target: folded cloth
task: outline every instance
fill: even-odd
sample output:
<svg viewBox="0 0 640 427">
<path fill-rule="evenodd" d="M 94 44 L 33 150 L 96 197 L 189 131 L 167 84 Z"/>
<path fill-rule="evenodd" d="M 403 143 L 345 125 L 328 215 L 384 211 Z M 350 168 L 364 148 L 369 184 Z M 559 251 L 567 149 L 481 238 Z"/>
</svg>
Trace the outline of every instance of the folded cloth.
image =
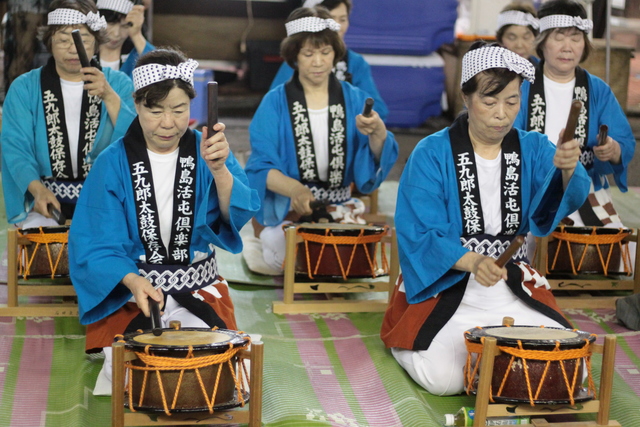
<svg viewBox="0 0 640 427">
<path fill-rule="evenodd" d="M 616 314 L 619 321 L 628 328 L 634 330 L 640 330 L 640 293 L 621 298 L 616 300 Z"/>
</svg>

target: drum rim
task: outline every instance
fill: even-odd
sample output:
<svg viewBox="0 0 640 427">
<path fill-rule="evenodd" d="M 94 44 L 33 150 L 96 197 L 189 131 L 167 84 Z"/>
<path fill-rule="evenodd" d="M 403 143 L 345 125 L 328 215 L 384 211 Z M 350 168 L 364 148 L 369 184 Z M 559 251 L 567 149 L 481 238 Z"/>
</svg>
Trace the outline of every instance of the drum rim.
<svg viewBox="0 0 640 427">
<path fill-rule="evenodd" d="M 70 227 L 69 225 L 56 225 L 54 226 L 32 227 L 25 229 L 19 229 L 19 232 L 23 234 L 36 234 L 38 233 L 51 234 L 67 232 L 69 231 Z"/>
<path fill-rule="evenodd" d="M 153 333 L 151 329 L 147 329 L 142 331 L 136 331 L 125 334 L 123 337 L 125 344 L 125 348 L 132 349 L 143 349 L 148 346 L 155 352 L 161 352 L 188 351 L 189 347 L 195 350 L 214 350 L 218 349 L 223 350 L 229 347 L 229 343 L 236 347 L 240 346 L 248 341 L 244 339 L 250 336 L 243 332 L 220 328 L 216 329 L 208 328 L 186 327 L 178 330 L 171 328 L 161 328 L 162 333 L 174 333 L 183 331 L 214 332 L 222 333 L 230 336 L 229 340 L 214 343 L 190 345 L 186 344 L 177 345 L 163 344 L 164 345 L 144 343 L 137 341 L 134 338 L 141 335 Z"/>
<path fill-rule="evenodd" d="M 528 348 L 551 347 L 555 347 L 556 342 L 560 341 L 560 345 L 565 348 L 582 347 L 585 343 L 585 339 L 592 343 L 597 339 L 595 335 L 585 331 L 574 329 L 555 327 L 547 327 L 541 328 L 540 326 L 528 325 L 514 325 L 508 328 L 532 328 L 570 331 L 578 334 L 574 337 L 561 339 L 542 339 L 530 340 L 522 338 L 518 338 L 498 337 L 493 335 L 489 335 L 486 331 L 497 328 L 507 328 L 509 327 L 502 325 L 477 327 L 466 330 L 464 335 L 467 340 L 474 343 L 480 343 L 482 337 L 493 337 L 497 339 L 497 344 L 510 347 L 518 347 L 518 341 L 522 342 L 523 347 Z"/>
<path fill-rule="evenodd" d="M 314 231 L 330 229 L 340 233 L 347 231 L 361 231 L 361 230 L 377 232 L 382 233 L 385 231 L 385 227 L 376 225 L 366 224 L 354 224 L 330 223 L 300 223 L 295 225 L 298 231 L 304 232 L 308 230 Z M 332 229 L 331 225 L 336 226 L 348 226 L 351 228 L 338 228 Z"/>
<path fill-rule="evenodd" d="M 238 397 L 238 393 L 237 389 L 234 389 L 234 399 L 230 401 L 225 402 L 214 405 L 213 409 L 214 411 L 230 409 L 238 407 L 242 405 L 242 401 Z M 169 409 L 169 413 L 191 413 L 208 411 L 208 407 L 199 407 L 197 408 L 183 408 Z M 134 409 L 149 412 L 165 413 L 164 408 L 144 405 L 140 406 L 134 404 Z M 244 405 L 250 402 L 250 391 L 243 391 L 243 395 Z M 130 408 L 128 395 L 125 389 L 125 394 L 124 405 L 126 408 Z"/>
<path fill-rule="evenodd" d="M 553 231 L 557 232 L 562 233 L 563 231 L 568 234 L 591 234 L 595 228 L 597 235 L 599 230 L 605 231 L 602 235 L 611 235 L 621 233 L 631 234 L 633 230 L 623 227 L 617 228 L 613 228 L 593 226 L 559 226 Z M 572 233 L 571 231 L 577 231 Z"/>
</svg>

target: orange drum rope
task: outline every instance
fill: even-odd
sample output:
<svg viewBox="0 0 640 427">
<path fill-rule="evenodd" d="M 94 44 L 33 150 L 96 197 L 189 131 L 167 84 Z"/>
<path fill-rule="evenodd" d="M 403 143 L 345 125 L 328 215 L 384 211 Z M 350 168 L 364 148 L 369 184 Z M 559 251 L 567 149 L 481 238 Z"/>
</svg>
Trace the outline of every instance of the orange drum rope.
<svg viewBox="0 0 640 427">
<path fill-rule="evenodd" d="M 230 343 L 226 353 L 197 357 L 193 353 L 192 345 L 188 345 L 188 355 L 184 358 L 177 358 L 151 355 L 149 351 L 152 346 L 147 344 L 144 352 L 133 351 L 144 366 L 133 365 L 131 361 L 125 361 L 125 369 L 144 371 L 138 406 L 142 406 L 149 373 L 155 372 L 160 389 L 164 412 L 168 415 L 175 409 L 178 398 L 183 377 L 185 371 L 195 371 L 196 376 L 208 408 L 209 413 L 214 413 L 214 405 L 223 367 L 227 366 L 233 378 L 241 405 L 244 406 L 245 402 L 243 392 L 243 376 L 248 377 L 244 359 L 239 361 L 240 368 L 237 377 L 233 365 L 233 360 L 238 352 L 247 348 L 251 342 L 249 336 L 243 345 L 235 347 Z M 180 369 L 180 375 L 176 387 L 171 406 L 168 405 L 162 380 L 161 371 L 175 371 Z M 206 387 L 200 373 L 200 369 L 214 365 L 219 365 L 214 386 L 210 398 L 207 392 Z M 132 412 L 136 411 L 133 404 L 133 376 L 129 375 L 127 390 L 129 397 L 129 408 Z M 124 342 L 121 335 L 117 335 L 119 342 Z"/>
<path fill-rule="evenodd" d="M 373 277 L 377 277 L 376 271 L 378 266 L 377 257 L 377 250 L 382 238 L 388 231 L 388 227 L 385 224 L 383 233 L 371 235 L 364 235 L 365 229 L 361 229 L 358 236 L 336 236 L 331 233 L 331 229 L 327 228 L 324 235 L 307 233 L 298 229 L 296 230 L 298 235 L 304 240 L 307 265 L 307 273 L 309 278 L 313 279 L 318 272 L 326 245 L 331 245 L 333 248 L 340 267 L 342 277 L 345 281 L 350 273 L 353 261 L 358 245 L 362 245 L 364 251 Z M 311 261 L 308 246 L 309 242 L 317 243 L 321 244 L 320 254 L 317 258 L 315 268 L 311 268 Z M 339 252 L 338 245 L 351 245 L 352 249 L 347 266 L 345 267 Z M 385 249 L 381 249 L 381 259 L 383 271 L 388 272 L 388 263 Z M 369 250 L 368 244 L 375 244 L 372 255 Z"/>
<path fill-rule="evenodd" d="M 18 230 L 18 237 L 23 237 L 36 244 L 30 255 L 27 246 L 21 245 L 18 252 L 18 257 L 19 273 L 27 280 L 31 267 L 41 245 L 45 245 L 51 272 L 51 278 L 54 279 L 59 264 L 68 241 L 68 233 L 44 233 L 42 227 L 40 227 L 40 233 L 36 234 L 32 233 L 23 234 Z M 54 263 L 49 244 L 63 244 Z M 24 259 L 27 261 L 25 265 L 20 261 Z"/>
<path fill-rule="evenodd" d="M 614 245 L 617 244 L 619 247 L 624 266 L 624 271 L 627 275 L 631 275 L 631 262 L 628 244 L 622 242 L 629 233 L 628 230 L 620 229 L 617 234 L 596 234 L 597 227 L 592 227 L 591 234 L 581 234 L 565 232 L 562 225 L 559 231 L 552 232 L 551 236 L 559 240 L 558 248 L 555 254 L 551 270 L 555 268 L 563 243 L 565 243 L 569 254 L 573 274 L 576 276 L 581 269 L 588 249 L 590 245 L 595 245 L 605 275 L 607 276 Z M 577 267 L 574 258 L 570 243 L 581 244 L 585 245 Z M 602 250 L 600 245 L 609 245 L 609 250 L 605 262 Z M 548 253 L 547 255 L 547 266 L 548 264 Z"/>
<path fill-rule="evenodd" d="M 490 393 L 490 402 L 495 403 L 494 396 L 500 397 L 514 363 L 519 363 L 516 359 L 522 360 L 526 381 L 527 389 L 531 406 L 535 406 L 535 402 L 538 398 L 542 389 L 551 362 L 576 361 L 573 376 L 573 383 L 569 380 L 564 363 L 559 363 L 571 405 L 574 405 L 574 393 L 578 378 L 578 371 L 581 359 L 585 359 L 588 376 L 588 390 L 591 395 L 595 397 L 595 386 L 591 372 L 591 350 L 589 341 L 585 339 L 585 344 L 582 348 L 564 350 L 560 349 L 561 344 L 558 340 L 553 351 L 529 350 L 523 349 L 522 340 L 517 340 L 518 347 L 496 346 L 500 351 L 511 356 L 510 361 L 502 379 L 498 392 L 494 395 L 492 389 Z M 480 337 L 480 343 L 475 343 L 465 340 L 468 352 L 467 360 L 464 369 L 465 391 L 470 395 L 475 389 L 474 379 L 478 373 L 483 351 L 485 337 Z M 529 373 L 528 360 L 535 360 L 547 362 L 536 391 L 533 394 Z M 472 355 L 477 354 L 476 363 L 472 366 Z"/>
</svg>

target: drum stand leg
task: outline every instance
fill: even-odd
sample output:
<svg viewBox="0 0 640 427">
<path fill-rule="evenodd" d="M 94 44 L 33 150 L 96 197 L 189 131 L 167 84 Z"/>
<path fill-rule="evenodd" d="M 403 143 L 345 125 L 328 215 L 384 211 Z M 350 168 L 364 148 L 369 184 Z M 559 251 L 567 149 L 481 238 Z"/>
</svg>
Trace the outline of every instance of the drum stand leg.
<svg viewBox="0 0 640 427">
<path fill-rule="evenodd" d="M 603 353 L 599 394 L 599 399 L 586 402 L 581 405 L 581 409 L 572 409 L 566 405 L 541 405 L 531 406 L 527 404 L 517 405 L 514 413 L 513 410 L 514 404 L 490 404 L 491 385 L 495 357 L 502 353 L 497 347 L 496 337 L 486 337 L 484 341 L 475 408 L 474 426 L 485 426 L 487 417 L 526 416 L 531 417 L 531 423 L 535 426 L 571 427 L 586 426 L 595 427 L 610 426 L 621 426 L 618 422 L 609 419 L 610 404 L 612 392 L 616 346 L 616 337 L 612 335 L 606 335 L 604 345 L 595 344 L 591 345 L 593 353 Z M 567 422 L 549 423 L 542 419 L 533 417 L 548 415 L 550 407 L 553 414 L 597 413 L 596 421 Z"/>
</svg>

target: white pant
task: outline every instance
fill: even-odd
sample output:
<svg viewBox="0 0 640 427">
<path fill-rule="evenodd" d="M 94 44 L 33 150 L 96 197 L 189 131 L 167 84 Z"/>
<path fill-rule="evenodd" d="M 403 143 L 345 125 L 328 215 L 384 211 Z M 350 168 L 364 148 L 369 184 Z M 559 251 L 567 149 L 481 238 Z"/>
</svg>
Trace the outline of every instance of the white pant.
<svg viewBox="0 0 640 427">
<path fill-rule="evenodd" d="M 260 234 L 260 239 L 262 246 L 262 253 L 264 261 L 271 269 L 278 271 L 282 271 L 286 253 L 286 238 L 282 226 L 291 222 L 290 221 L 286 221 L 276 226 L 268 226 L 263 229 Z"/>
<path fill-rule="evenodd" d="M 24 229 L 44 227 L 60 226 L 54 219 L 46 217 L 34 211 L 30 211 L 24 221 L 18 224 L 19 228 Z"/>
<path fill-rule="evenodd" d="M 430 393 L 436 395 L 450 395 L 462 393 L 464 389 L 464 367 L 468 354 L 465 343 L 464 332 L 477 326 L 487 326 L 502 325 L 502 321 L 505 316 L 513 317 L 516 325 L 541 325 L 553 327 L 564 327 L 555 321 L 529 307 L 505 286 L 502 290 L 499 284 L 493 286 L 502 300 L 510 298 L 507 292 L 513 296 L 512 301 L 500 306 L 489 307 L 465 302 L 470 289 L 465 294 L 465 298 L 449 321 L 438 333 L 434 338 L 429 348 L 423 351 L 416 351 L 399 348 L 392 348 L 391 352 L 394 357 L 413 379 Z M 477 301 L 477 298 L 469 298 Z"/>
</svg>

